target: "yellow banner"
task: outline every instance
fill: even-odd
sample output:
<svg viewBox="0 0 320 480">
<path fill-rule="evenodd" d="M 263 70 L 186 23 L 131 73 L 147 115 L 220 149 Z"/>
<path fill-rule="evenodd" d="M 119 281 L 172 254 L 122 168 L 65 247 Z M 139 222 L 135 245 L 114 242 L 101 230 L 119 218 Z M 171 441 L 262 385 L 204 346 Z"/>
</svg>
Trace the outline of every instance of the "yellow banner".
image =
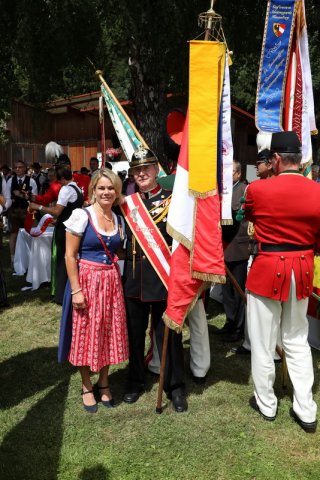
<svg viewBox="0 0 320 480">
<path fill-rule="evenodd" d="M 190 41 L 189 91 L 189 191 L 197 197 L 203 198 L 216 193 L 217 183 L 217 156 L 219 112 L 223 83 L 226 52 L 224 43 L 219 42 L 201 41 Z"/>
</svg>

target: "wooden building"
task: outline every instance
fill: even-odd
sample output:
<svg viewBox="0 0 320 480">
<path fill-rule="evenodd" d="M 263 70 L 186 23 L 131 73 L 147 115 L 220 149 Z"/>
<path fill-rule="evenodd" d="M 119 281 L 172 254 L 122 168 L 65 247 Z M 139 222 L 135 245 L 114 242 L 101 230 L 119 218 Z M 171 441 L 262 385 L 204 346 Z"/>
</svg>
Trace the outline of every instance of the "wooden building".
<svg viewBox="0 0 320 480">
<path fill-rule="evenodd" d="M 58 99 L 48 103 L 46 110 L 41 110 L 33 106 L 12 100 L 11 116 L 7 127 L 8 143 L 0 148 L 0 165 L 5 164 L 12 166 L 18 160 L 24 160 L 28 165 L 36 161 L 45 166 L 44 145 L 50 141 L 54 141 L 62 145 L 72 162 L 72 168 L 77 171 L 83 166 L 89 166 L 90 157 L 95 156 L 101 151 L 101 135 L 99 119 L 98 100 L 101 92 L 97 91 L 82 95 L 71 97 L 67 99 Z M 254 124 L 254 117 L 240 108 L 232 106 L 232 128 L 234 143 L 235 158 L 243 164 L 245 171 L 245 165 L 254 163 L 256 159 L 256 148 L 255 139 L 257 131 Z M 105 126 L 106 146 L 112 146 L 112 139 L 115 133 L 106 109 L 105 114 Z M 123 107 L 131 118 L 134 118 L 134 104 L 130 101 L 120 101 Z M 170 95 L 168 99 L 168 108 L 186 104 L 182 98 L 176 99 L 179 105 L 175 105 L 175 97 Z"/>
</svg>

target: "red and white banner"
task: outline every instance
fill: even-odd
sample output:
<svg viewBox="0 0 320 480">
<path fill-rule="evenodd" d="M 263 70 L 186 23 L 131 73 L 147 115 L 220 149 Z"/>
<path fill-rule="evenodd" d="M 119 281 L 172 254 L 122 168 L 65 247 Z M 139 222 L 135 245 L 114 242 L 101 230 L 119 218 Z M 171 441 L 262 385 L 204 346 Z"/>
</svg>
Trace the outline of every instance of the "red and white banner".
<svg viewBox="0 0 320 480">
<path fill-rule="evenodd" d="M 130 228 L 136 239 L 166 288 L 168 289 L 169 276 L 170 272 L 170 260 L 171 254 L 168 246 L 163 236 L 152 219 L 139 194 L 137 193 L 126 197 L 126 202 L 121 207 Z"/>
<path fill-rule="evenodd" d="M 285 95 L 284 126 L 285 131 L 292 130 L 296 132 L 302 144 L 302 163 L 312 162 L 312 154 L 311 133 L 317 133 L 315 118 L 311 71 L 310 66 L 309 53 L 304 1 L 299 0 L 295 20 L 295 27 L 289 63 Z"/>
<path fill-rule="evenodd" d="M 172 248 L 171 265 L 171 273 L 169 279 L 167 308 L 164 317 L 165 323 L 171 328 L 177 331 L 181 331 L 186 316 L 193 307 L 202 291 L 211 284 L 207 282 L 225 283 L 224 257 L 222 245 L 220 219 L 220 201 L 218 195 L 213 195 L 206 198 L 195 198 L 189 191 L 188 182 L 189 178 L 188 163 L 188 116 L 187 114 L 183 135 L 176 176 L 167 222 L 167 231 L 174 239 Z"/>
<path fill-rule="evenodd" d="M 45 214 L 40 220 L 37 226 L 35 227 L 32 226 L 34 222 L 34 213 L 36 212 L 31 212 L 31 214 L 28 210 L 27 212 L 24 225 L 25 230 L 33 237 L 37 237 L 43 234 L 51 223 L 54 221 L 54 217 L 49 214 Z"/>
</svg>

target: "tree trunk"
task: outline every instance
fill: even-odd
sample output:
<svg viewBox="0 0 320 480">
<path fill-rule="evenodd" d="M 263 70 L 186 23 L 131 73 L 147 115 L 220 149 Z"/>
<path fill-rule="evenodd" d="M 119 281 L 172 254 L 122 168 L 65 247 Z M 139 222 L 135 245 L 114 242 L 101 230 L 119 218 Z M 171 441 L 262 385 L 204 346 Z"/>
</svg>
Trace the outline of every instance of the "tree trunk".
<svg viewBox="0 0 320 480">
<path fill-rule="evenodd" d="M 166 106 L 166 96 L 164 82 L 157 79 L 149 57 L 149 61 L 145 62 L 146 54 L 144 60 L 140 60 L 142 48 L 138 49 L 133 42 L 131 46 L 132 54 L 130 61 L 130 67 L 132 78 L 132 97 L 135 105 L 136 121 L 136 125 L 139 131 L 146 141 L 150 148 L 156 155 L 163 166 L 166 167 L 166 157 L 164 149 L 164 142 L 163 138 Z"/>
</svg>

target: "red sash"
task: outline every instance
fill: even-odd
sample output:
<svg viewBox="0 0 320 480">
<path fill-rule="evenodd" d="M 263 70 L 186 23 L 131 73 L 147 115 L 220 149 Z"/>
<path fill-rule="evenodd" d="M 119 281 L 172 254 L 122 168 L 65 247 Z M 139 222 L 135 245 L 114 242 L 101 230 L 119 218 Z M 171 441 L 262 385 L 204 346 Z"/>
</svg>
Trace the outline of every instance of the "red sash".
<svg viewBox="0 0 320 480">
<path fill-rule="evenodd" d="M 156 272 L 166 288 L 168 288 L 168 283 L 170 271 L 170 263 L 171 253 L 167 244 L 161 233 L 150 215 L 139 194 L 136 193 L 126 197 L 126 203 L 121 206 L 122 211 L 129 226 L 133 234 Z"/>
</svg>

